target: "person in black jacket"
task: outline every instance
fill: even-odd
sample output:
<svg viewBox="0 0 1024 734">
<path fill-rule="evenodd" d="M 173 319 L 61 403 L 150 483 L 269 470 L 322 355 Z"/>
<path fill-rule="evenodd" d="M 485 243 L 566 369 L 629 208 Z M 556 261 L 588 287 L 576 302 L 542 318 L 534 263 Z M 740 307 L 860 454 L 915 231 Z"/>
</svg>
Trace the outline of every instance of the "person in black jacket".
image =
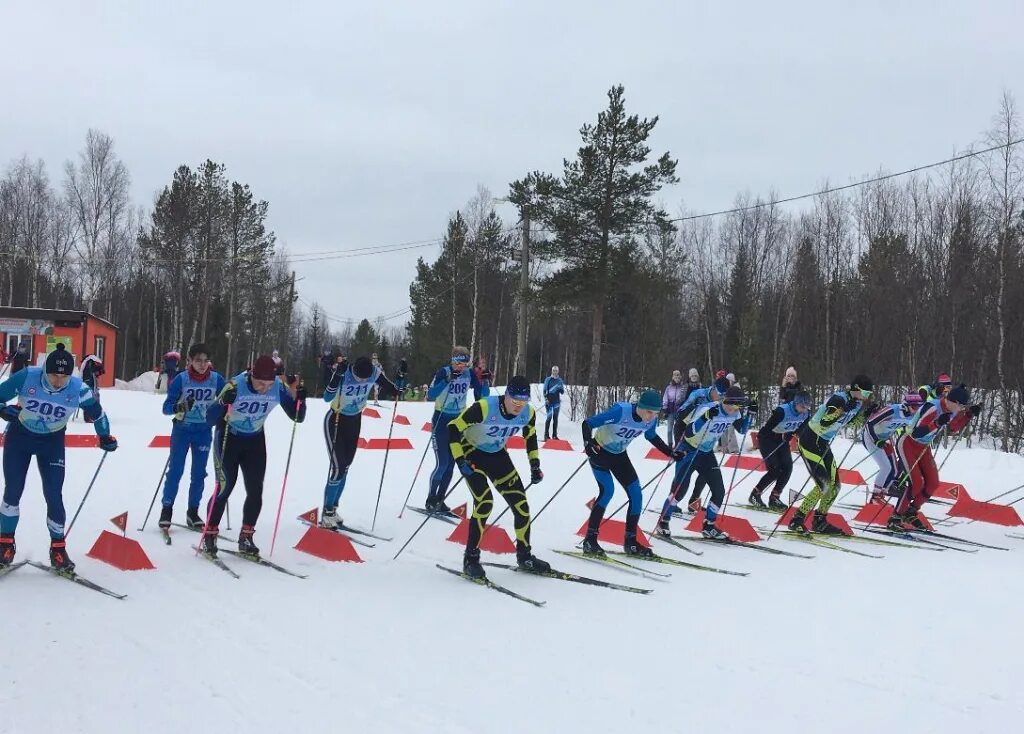
<svg viewBox="0 0 1024 734">
<path fill-rule="evenodd" d="M 27 367 L 30 360 L 30 349 L 27 341 L 22 341 L 19 345 L 12 359 L 11 368 L 11 375 Z"/>
<path fill-rule="evenodd" d="M 787 369 L 779 391 L 779 405 L 790 402 L 803 389 L 794 366 L 789 366 Z"/>
<path fill-rule="evenodd" d="M 758 432 L 758 448 L 763 458 L 767 471 L 751 492 L 748 502 L 753 506 L 785 513 L 788 506 L 781 501 L 781 495 L 789 480 L 793 467 L 793 459 L 789 447 L 790 440 L 808 418 L 811 401 L 810 394 L 803 390 L 799 390 L 790 401 L 784 403 L 774 409 L 768 420 Z M 774 484 L 766 506 L 761 496 L 763 491 Z"/>
</svg>

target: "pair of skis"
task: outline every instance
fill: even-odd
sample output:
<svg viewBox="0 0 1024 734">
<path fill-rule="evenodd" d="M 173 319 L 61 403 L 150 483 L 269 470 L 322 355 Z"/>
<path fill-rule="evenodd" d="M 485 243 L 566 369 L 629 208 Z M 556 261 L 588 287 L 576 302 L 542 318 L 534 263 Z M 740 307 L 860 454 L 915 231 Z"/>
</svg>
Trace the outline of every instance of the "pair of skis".
<svg viewBox="0 0 1024 734">
<path fill-rule="evenodd" d="M 116 599 L 124 599 L 127 595 L 117 593 L 81 576 L 74 572 L 61 571 L 51 566 L 29 560 L 25 560 L 0 569 L 0 578 L 7 576 L 25 565 L 29 565 L 97 592 Z"/>
</svg>

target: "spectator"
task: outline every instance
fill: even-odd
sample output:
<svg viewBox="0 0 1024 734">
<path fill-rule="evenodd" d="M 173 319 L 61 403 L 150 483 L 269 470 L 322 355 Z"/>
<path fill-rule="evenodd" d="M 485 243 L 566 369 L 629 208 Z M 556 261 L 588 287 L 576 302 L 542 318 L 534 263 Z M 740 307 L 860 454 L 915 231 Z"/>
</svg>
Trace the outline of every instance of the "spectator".
<svg viewBox="0 0 1024 734">
<path fill-rule="evenodd" d="M 791 402 L 795 395 L 803 389 L 798 378 L 797 372 L 794 366 L 789 366 L 786 371 L 779 391 L 779 404 Z"/>
<path fill-rule="evenodd" d="M 25 368 L 28 364 L 30 357 L 29 353 L 30 349 L 28 341 L 21 341 L 18 346 L 16 351 L 12 359 L 11 370 L 11 375 Z"/>
<path fill-rule="evenodd" d="M 162 369 L 157 378 L 156 389 L 157 392 L 165 392 L 170 383 L 178 373 L 178 367 L 181 358 L 179 352 L 173 349 L 166 352 L 163 356 L 163 362 Z M 167 376 L 162 388 L 161 385 L 161 378 Z"/>
<path fill-rule="evenodd" d="M 478 381 L 483 385 L 489 389 L 492 385 L 493 377 L 492 373 L 488 368 L 488 363 L 486 357 L 481 356 L 476 361 L 474 368 Z"/>
<path fill-rule="evenodd" d="M 691 367 L 688 372 L 688 381 L 686 385 L 681 403 L 685 402 L 689 395 L 694 390 L 701 389 L 702 387 L 699 373 L 697 369 Z"/>
<path fill-rule="evenodd" d="M 669 383 L 663 392 L 662 403 L 662 409 L 666 418 L 667 437 L 666 442 L 672 447 L 674 438 L 673 429 L 678 408 L 682 405 L 687 388 L 682 382 L 682 376 L 680 370 L 674 370 Z"/>
<path fill-rule="evenodd" d="M 397 398 L 399 400 L 403 400 L 405 391 L 407 386 L 408 363 L 404 357 L 399 359 L 398 366 L 395 373 L 395 384 L 399 391 Z M 413 389 L 413 393 L 410 399 L 415 400 L 415 389 Z"/>
<path fill-rule="evenodd" d="M 552 366 L 550 375 L 545 380 L 543 384 L 543 390 L 546 406 L 545 431 L 544 440 L 549 440 L 549 438 L 558 439 L 558 419 L 560 408 L 561 396 L 565 389 L 563 380 L 559 376 L 559 366 Z"/>
</svg>

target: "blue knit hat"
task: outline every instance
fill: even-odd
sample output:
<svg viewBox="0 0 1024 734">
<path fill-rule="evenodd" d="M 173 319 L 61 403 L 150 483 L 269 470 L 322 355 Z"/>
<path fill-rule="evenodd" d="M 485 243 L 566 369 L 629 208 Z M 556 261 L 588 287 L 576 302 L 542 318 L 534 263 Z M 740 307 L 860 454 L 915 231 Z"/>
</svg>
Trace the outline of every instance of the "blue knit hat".
<svg viewBox="0 0 1024 734">
<path fill-rule="evenodd" d="M 637 403 L 637 409 L 642 410 L 660 411 L 662 407 L 661 395 L 656 391 L 652 389 L 646 389 L 641 394 Z"/>
<path fill-rule="evenodd" d="M 970 392 L 968 387 L 964 384 L 961 384 L 951 390 L 946 397 L 947 401 L 953 402 L 967 406 L 970 402 Z"/>
</svg>

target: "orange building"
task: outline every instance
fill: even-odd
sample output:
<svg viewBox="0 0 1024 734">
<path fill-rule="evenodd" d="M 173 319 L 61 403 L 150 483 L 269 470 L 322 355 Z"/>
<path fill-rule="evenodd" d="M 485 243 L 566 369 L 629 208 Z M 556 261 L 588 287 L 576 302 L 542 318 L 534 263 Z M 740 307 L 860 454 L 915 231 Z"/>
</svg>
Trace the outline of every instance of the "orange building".
<svg viewBox="0 0 1024 734">
<path fill-rule="evenodd" d="M 99 378 L 100 387 L 114 387 L 114 366 L 117 344 L 118 328 L 110 322 L 86 312 L 0 306 L 0 336 L 4 350 L 10 359 L 20 343 L 27 340 L 30 345 L 30 364 L 40 364 L 59 341 L 75 356 L 76 366 L 80 367 L 82 359 L 92 353 L 104 363 L 106 373 Z"/>
</svg>

